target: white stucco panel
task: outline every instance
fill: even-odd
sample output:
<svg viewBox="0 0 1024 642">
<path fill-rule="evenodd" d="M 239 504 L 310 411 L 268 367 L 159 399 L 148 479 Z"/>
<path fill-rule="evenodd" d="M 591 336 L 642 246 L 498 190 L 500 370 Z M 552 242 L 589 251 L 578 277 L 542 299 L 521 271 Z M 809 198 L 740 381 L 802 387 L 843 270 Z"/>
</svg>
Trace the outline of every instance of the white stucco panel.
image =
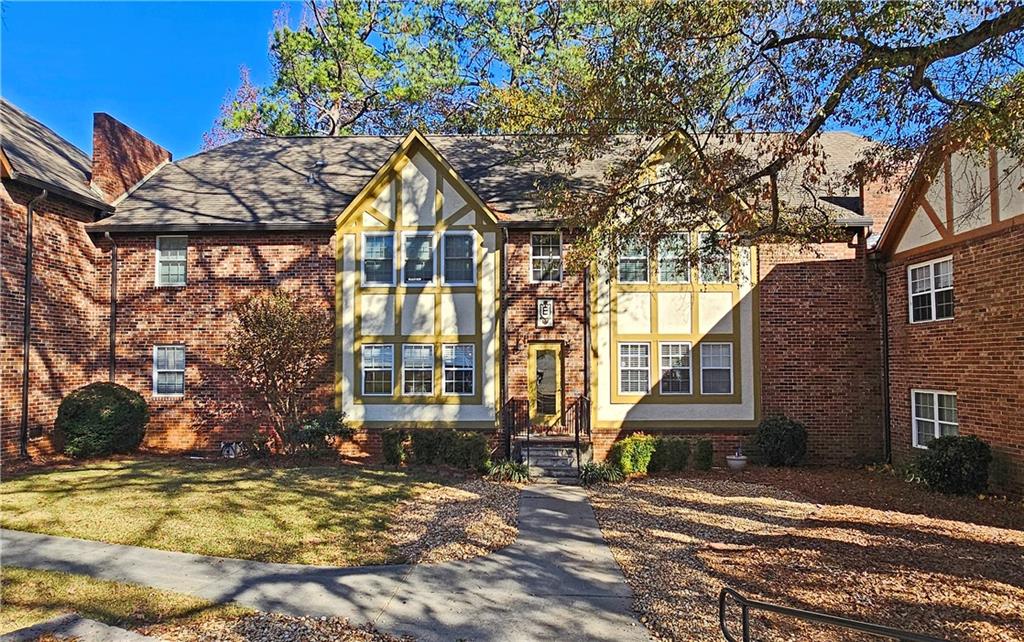
<svg viewBox="0 0 1024 642">
<path fill-rule="evenodd" d="M 388 294 L 363 294 L 361 300 L 360 330 L 362 335 L 393 335 L 395 331 L 394 311 L 395 307 L 394 295 Z"/>
<path fill-rule="evenodd" d="M 999 189 L 1000 220 L 1006 220 L 1024 214 L 1024 187 L 1024 163 L 1004 153 L 999 153 L 998 158 L 998 170 L 997 177 Z"/>
<path fill-rule="evenodd" d="M 466 205 L 466 201 L 462 196 L 459 191 L 452 186 L 449 181 L 443 181 L 442 197 L 443 195 L 442 218 L 447 219 L 460 209 Z"/>
<path fill-rule="evenodd" d="M 698 300 L 699 332 L 703 334 L 708 333 L 730 333 L 733 329 L 732 313 L 733 305 L 733 295 L 729 292 L 700 292 Z"/>
<path fill-rule="evenodd" d="M 356 239 L 354 234 L 345 234 L 341 240 L 342 248 L 341 313 L 341 338 L 342 336 L 340 390 L 342 407 L 347 411 L 354 409 L 353 404 L 354 395 L 353 384 L 355 380 L 354 363 L 352 348 L 355 342 L 355 317 L 354 313 L 356 273 L 355 249 Z"/>
<path fill-rule="evenodd" d="M 401 190 L 402 224 L 408 226 L 434 226 L 435 222 L 436 173 L 431 163 L 421 154 L 414 154 L 401 171 L 402 185 Z"/>
<path fill-rule="evenodd" d="M 363 227 L 376 227 L 380 228 L 385 227 L 384 224 L 375 217 L 368 213 L 364 212 L 362 218 L 362 223 Z"/>
<path fill-rule="evenodd" d="M 897 247 L 897 253 L 918 247 L 941 239 L 941 235 L 922 208 L 918 207 L 917 211 L 913 215 Z"/>
<path fill-rule="evenodd" d="M 404 295 L 401 307 L 401 333 L 406 336 L 417 335 L 434 335 L 434 293 L 412 292 Z"/>
<path fill-rule="evenodd" d="M 651 332 L 651 294 L 644 292 L 620 292 L 617 297 L 617 325 L 619 334 L 644 334 Z"/>
<path fill-rule="evenodd" d="M 657 296 L 658 306 L 658 332 L 662 334 L 688 334 L 692 333 L 691 292 L 659 292 Z"/>
<path fill-rule="evenodd" d="M 476 331 L 476 294 L 471 293 L 441 293 L 441 335 L 474 335 Z"/>
<path fill-rule="evenodd" d="M 958 153 L 951 156 L 950 163 L 952 185 L 953 219 L 953 233 L 959 233 L 983 226 L 991 222 L 990 186 L 987 153 L 981 164 L 975 156 L 968 156 Z M 945 215 L 939 210 L 940 219 Z"/>
<path fill-rule="evenodd" d="M 382 189 L 371 205 L 371 207 L 382 214 L 390 220 L 395 220 L 394 205 L 394 183 L 388 182 Z"/>
</svg>

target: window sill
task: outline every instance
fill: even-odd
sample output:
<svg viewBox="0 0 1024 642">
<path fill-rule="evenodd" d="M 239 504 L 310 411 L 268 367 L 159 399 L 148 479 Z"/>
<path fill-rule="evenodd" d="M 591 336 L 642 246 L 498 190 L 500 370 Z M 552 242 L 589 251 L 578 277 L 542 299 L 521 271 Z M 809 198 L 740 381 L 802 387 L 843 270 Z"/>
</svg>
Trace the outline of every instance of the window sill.
<svg viewBox="0 0 1024 642">
<path fill-rule="evenodd" d="M 153 393 L 153 399 L 180 399 L 184 398 L 185 394 L 183 393 Z"/>
<path fill-rule="evenodd" d="M 187 287 L 187 283 L 185 284 L 156 284 L 154 289 L 183 289 Z"/>
<path fill-rule="evenodd" d="M 949 322 L 955 320 L 955 317 L 946 317 L 948 318 L 933 319 L 917 321 L 910 320 L 909 323 L 911 325 L 918 325 L 936 324 L 940 324 L 944 322 Z"/>
</svg>

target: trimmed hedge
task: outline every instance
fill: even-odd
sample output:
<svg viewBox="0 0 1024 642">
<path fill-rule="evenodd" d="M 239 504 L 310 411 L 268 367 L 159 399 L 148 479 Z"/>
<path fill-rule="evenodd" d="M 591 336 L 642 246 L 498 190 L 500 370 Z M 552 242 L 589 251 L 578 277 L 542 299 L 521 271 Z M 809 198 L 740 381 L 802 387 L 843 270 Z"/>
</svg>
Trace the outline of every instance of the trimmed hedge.
<svg viewBox="0 0 1024 642">
<path fill-rule="evenodd" d="M 442 465 L 485 472 L 489 453 L 489 448 L 486 436 L 478 432 L 461 432 L 449 429 L 421 429 L 410 431 L 412 458 L 415 464 Z"/>
<path fill-rule="evenodd" d="M 709 439 L 701 439 L 697 441 L 696 448 L 694 455 L 694 467 L 699 470 L 711 470 L 713 462 L 713 442 Z"/>
<path fill-rule="evenodd" d="M 58 438 L 63 441 L 65 453 L 73 457 L 88 457 L 130 452 L 138 448 L 142 441 L 149 417 L 147 404 L 141 395 L 123 386 L 108 382 L 100 382 L 87 385 L 72 392 L 63 399 L 59 407 L 55 423 Z"/>
<path fill-rule="evenodd" d="M 691 444 L 689 440 L 679 436 L 665 436 L 655 438 L 654 452 L 648 466 L 648 471 L 652 473 L 657 472 L 677 472 L 685 470 L 688 464 L 691 452 Z"/>
<path fill-rule="evenodd" d="M 796 466 L 801 462 L 806 454 L 807 442 L 807 429 L 803 424 L 785 417 L 778 416 L 765 418 L 758 427 L 752 439 L 760 455 L 761 462 L 769 466 Z"/>
<path fill-rule="evenodd" d="M 992 461 L 992 454 L 989 445 L 975 436 L 945 436 L 929 441 L 928 450 L 918 458 L 918 467 L 921 476 L 928 486 L 940 492 L 950 494 L 974 494 L 984 492 L 988 486 L 989 468 Z"/>
<path fill-rule="evenodd" d="M 406 460 L 405 443 L 408 437 L 406 431 L 392 429 L 388 429 L 381 432 L 382 449 L 382 453 L 385 463 L 393 465 L 401 465 Z"/>
<path fill-rule="evenodd" d="M 646 474 L 652 457 L 655 451 L 656 438 L 639 432 L 615 443 L 609 454 L 608 461 L 626 475 L 637 474 Z"/>
</svg>

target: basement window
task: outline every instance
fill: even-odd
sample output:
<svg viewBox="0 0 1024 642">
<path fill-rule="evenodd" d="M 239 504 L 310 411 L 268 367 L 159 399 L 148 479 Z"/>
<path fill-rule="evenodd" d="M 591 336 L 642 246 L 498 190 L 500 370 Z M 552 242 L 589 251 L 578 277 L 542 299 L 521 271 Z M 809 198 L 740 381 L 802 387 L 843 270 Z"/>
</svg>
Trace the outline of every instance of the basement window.
<svg viewBox="0 0 1024 642">
<path fill-rule="evenodd" d="M 156 236 L 156 275 L 155 279 L 157 287 L 182 287 L 186 285 L 187 260 L 187 236 Z"/>
<path fill-rule="evenodd" d="M 929 442 L 933 439 L 944 436 L 957 435 L 959 431 L 958 426 L 957 401 L 956 394 L 952 392 L 921 390 L 912 390 L 911 395 L 913 422 L 913 447 L 927 448 Z"/>
<path fill-rule="evenodd" d="M 908 293 L 910 321 L 916 323 L 953 318 L 954 309 L 952 257 L 946 257 L 927 262 L 908 266 Z"/>
<path fill-rule="evenodd" d="M 153 348 L 153 391 L 156 396 L 180 396 L 184 394 L 185 386 L 185 345 L 158 345 Z"/>
</svg>

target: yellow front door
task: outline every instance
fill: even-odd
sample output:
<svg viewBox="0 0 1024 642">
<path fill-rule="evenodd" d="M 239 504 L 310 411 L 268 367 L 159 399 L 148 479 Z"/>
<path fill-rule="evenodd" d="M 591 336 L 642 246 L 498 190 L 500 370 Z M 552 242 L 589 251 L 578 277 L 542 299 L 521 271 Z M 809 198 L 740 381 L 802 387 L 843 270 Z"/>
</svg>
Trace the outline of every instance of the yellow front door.
<svg viewBox="0 0 1024 642">
<path fill-rule="evenodd" d="M 536 425 L 553 426 L 561 424 L 563 405 L 562 376 L 562 347 L 560 343 L 531 343 L 529 347 L 528 371 L 528 388 L 531 422 Z"/>
</svg>

